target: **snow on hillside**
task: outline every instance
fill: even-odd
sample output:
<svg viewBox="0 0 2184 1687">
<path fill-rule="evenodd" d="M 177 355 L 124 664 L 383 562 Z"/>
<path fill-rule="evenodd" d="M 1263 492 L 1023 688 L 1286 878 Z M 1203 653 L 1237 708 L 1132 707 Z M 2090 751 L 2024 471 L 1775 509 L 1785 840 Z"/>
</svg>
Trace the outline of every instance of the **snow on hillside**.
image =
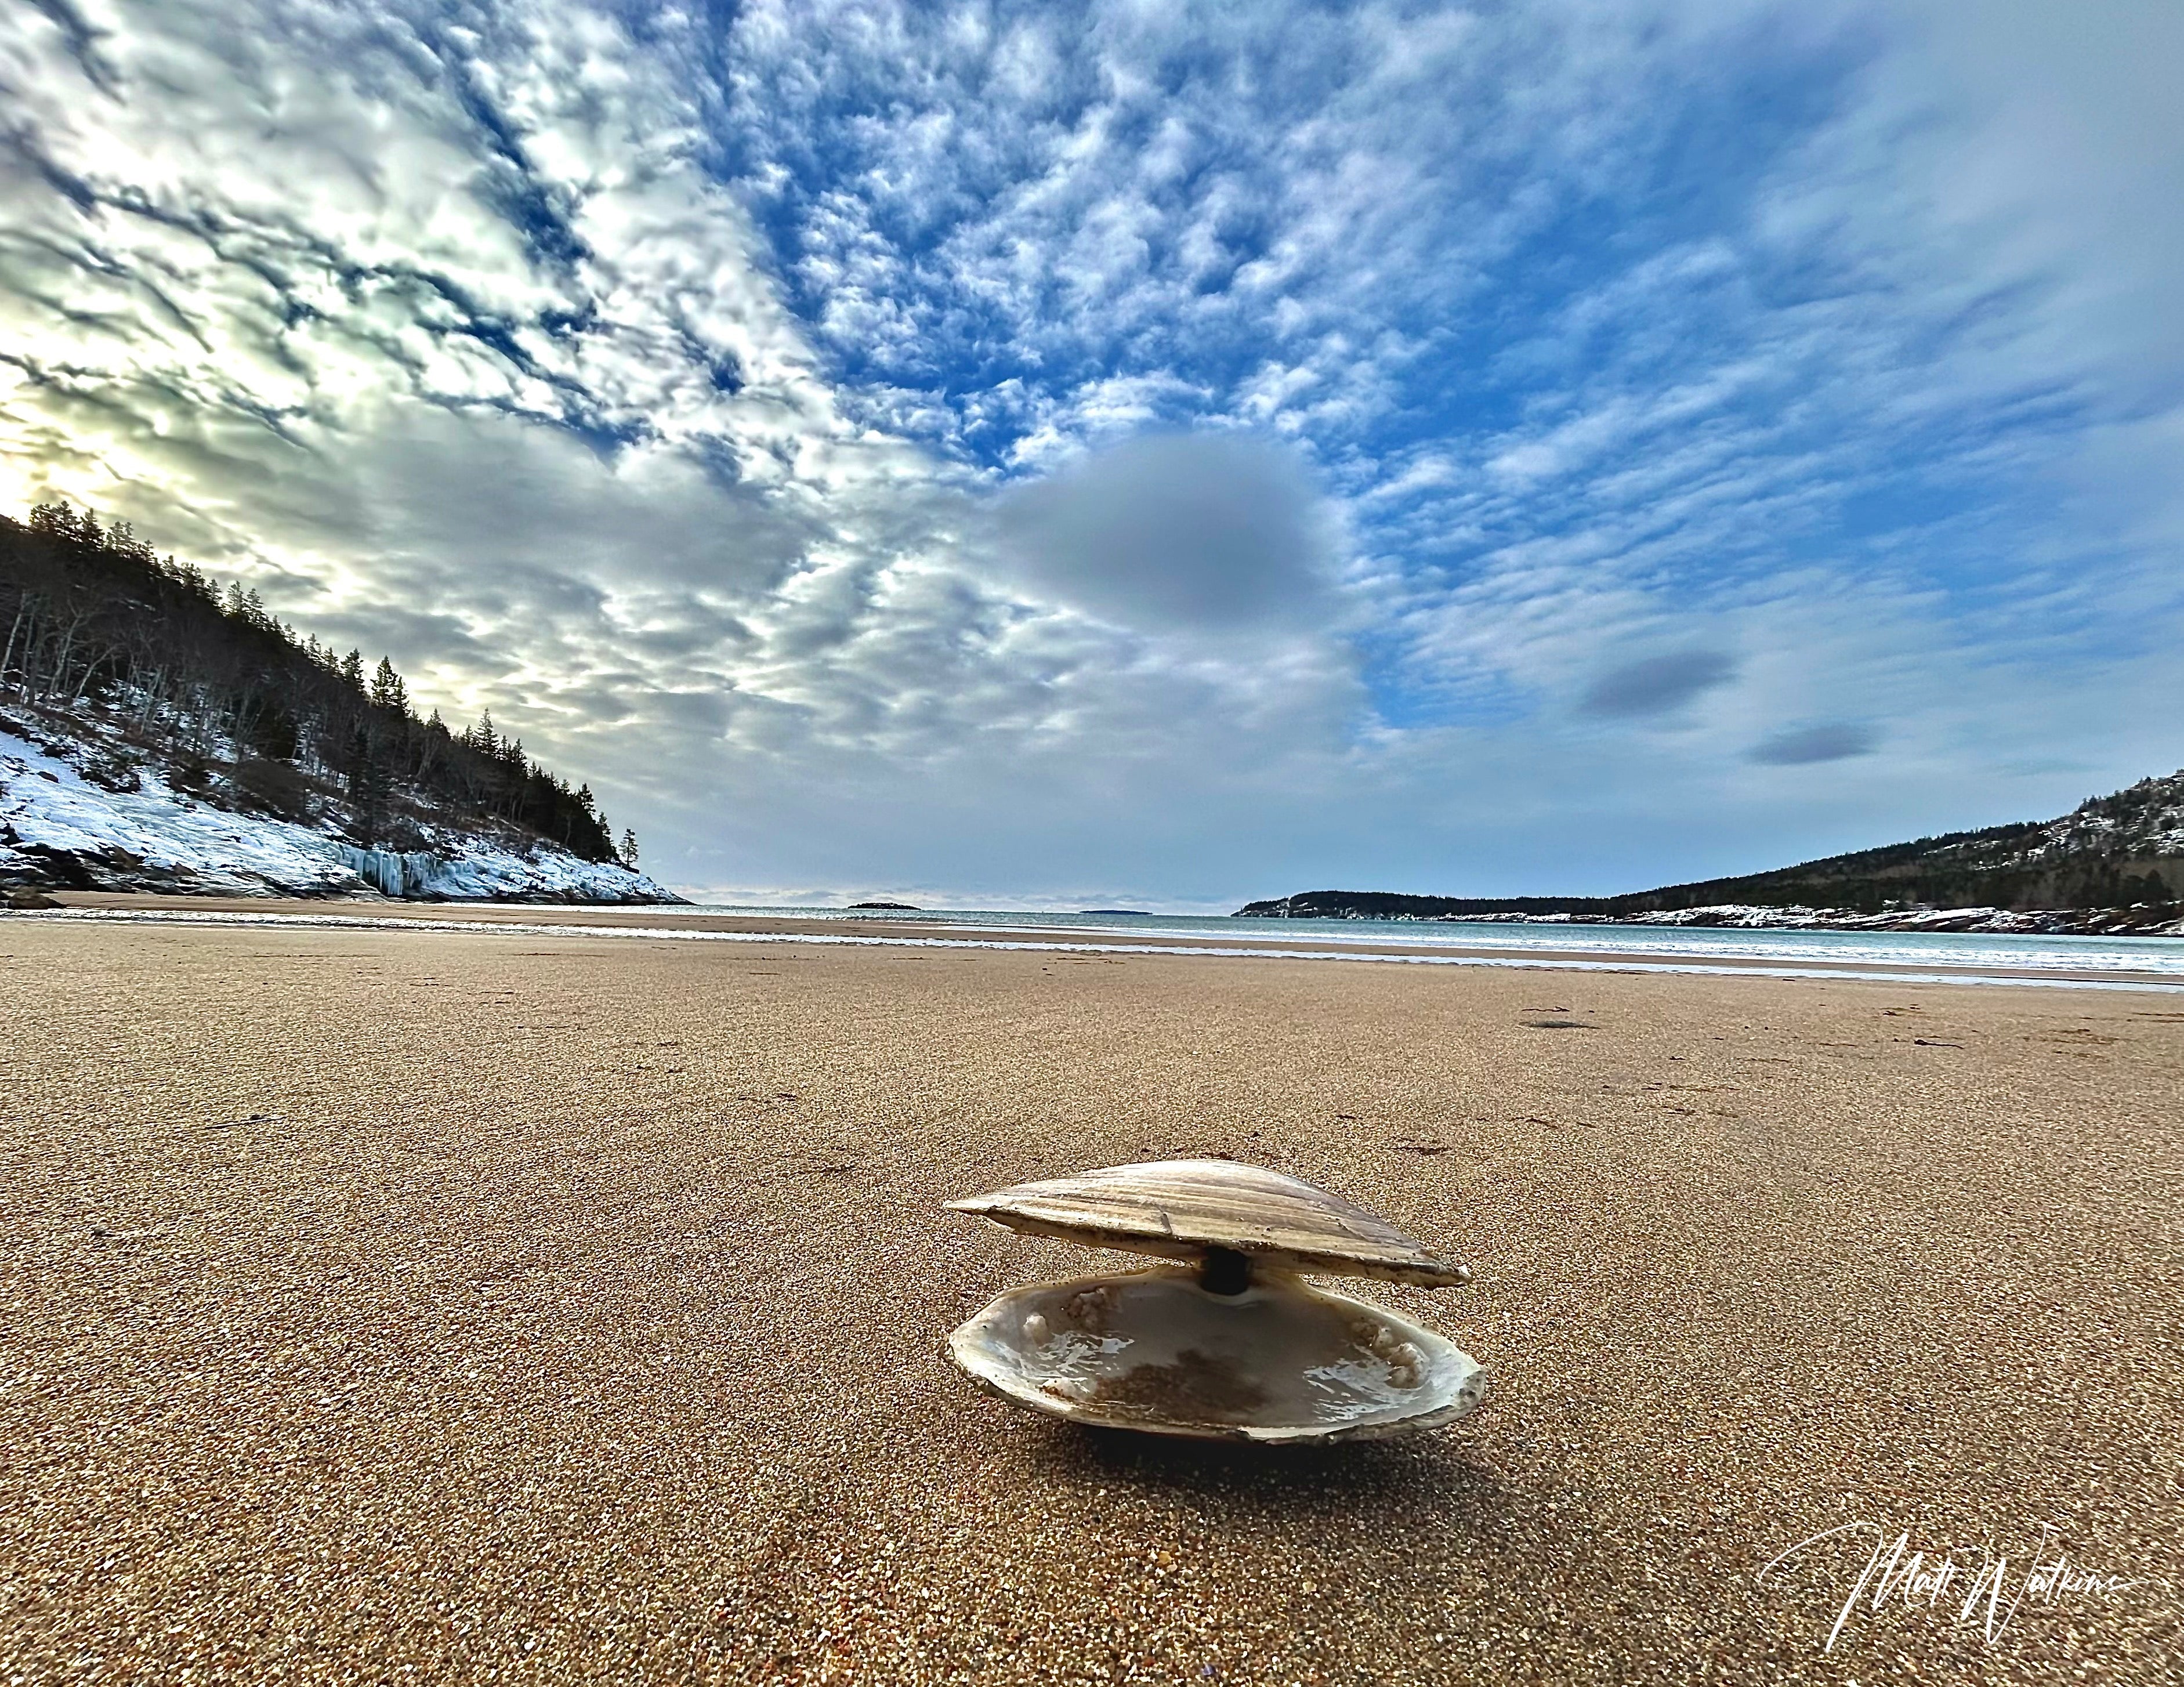
<svg viewBox="0 0 2184 1687">
<path fill-rule="evenodd" d="M 324 896 L 382 894 L 430 899 L 581 902 L 669 902 L 679 899 L 649 877 L 618 865 L 588 862 L 543 842 L 524 851 L 441 830 L 430 849 L 403 853 L 362 849 L 303 825 L 222 809 L 176 791 L 149 766 L 101 782 L 88 779 L 75 763 L 13 732 L 0 730 L 0 884 L 54 882 L 56 857 L 65 857 L 102 886 L 218 894 Z"/>
<path fill-rule="evenodd" d="M 1625 916 L 1613 922 L 1625 926 L 1735 929 L 1780 929 L 2002 934 L 2073 934 L 2126 928 L 2142 935 L 2184 935 L 2184 921 L 2147 925 L 2134 910 L 2098 910 L 2020 911 L 1984 906 L 1902 910 L 1871 914 L 1818 907 L 1721 905 Z"/>
<path fill-rule="evenodd" d="M 1837 908 L 1792 905 L 1725 904 L 1637 914 L 1490 912 L 1462 915 L 1308 916 L 1318 918 L 1384 918 L 1390 921 L 1460 925 L 1498 925 L 1769 930 L 1805 930 L 2054 935 L 2120 933 L 2150 936 L 2184 936 L 2184 921 L 2148 922 L 2137 910 L 2076 910 L 2020 911 L 1988 907 L 1911 909 L 1869 914 Z"/>
<path fill-rule="evenodd" d="M 2106 849 L 2137 856 L 2184 855 L 2184 771 L 2161 777 L 2148 779 L 2110 795 L 2090 799 L 2075 810 L 2042 827 L 2036 843 L 2025 852 L 2027 860 L 2094 849 Z"/>
</svg>

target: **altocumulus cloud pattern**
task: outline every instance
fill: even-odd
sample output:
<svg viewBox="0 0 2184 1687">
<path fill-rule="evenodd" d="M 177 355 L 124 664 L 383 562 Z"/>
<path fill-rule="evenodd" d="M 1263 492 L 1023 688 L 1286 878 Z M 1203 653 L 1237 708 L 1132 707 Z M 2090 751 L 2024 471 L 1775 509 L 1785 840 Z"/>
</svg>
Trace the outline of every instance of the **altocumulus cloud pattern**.
<svg viewBox="0 0 2184 1687">
<path fill-rule="evenodd" d="M 393 655 L 424 699 L 500 719 L 649 832 L 648 866 L 686 888 L 765 897 L 878 888 L 942 900 L 1215 905 L 1325 882 L 1474 892 L 1617 889 L 2053 809 L 2176 762 L 2184 333 L 2162 290 L 2184 266 L 2184 148 L 2159 78 L 2184 55 L 2184 19 L 2159 7 L 1930 4 L 1843 10 L 1738 3 L 666 8 L 41 0 L 0 16 L 0 495 L 89 501 L 264 594 L 306 628 Z"/>
</svg>

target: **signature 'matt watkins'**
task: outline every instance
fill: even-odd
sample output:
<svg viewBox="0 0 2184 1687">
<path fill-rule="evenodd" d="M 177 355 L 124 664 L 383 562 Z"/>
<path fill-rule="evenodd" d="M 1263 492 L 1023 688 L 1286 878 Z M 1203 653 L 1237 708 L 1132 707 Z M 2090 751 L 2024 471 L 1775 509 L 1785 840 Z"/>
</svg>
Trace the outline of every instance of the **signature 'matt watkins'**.
<svg viewBox="0 0 2184 1687">
<path fill-rule="evenodd" d="M 972 1378 L 1011 1402 L 1081 1423 L 1173 1435 L 1286 1444 L 1374 1439 L 1424 1430 L 1463 1417 L 1484 1397 L 1485 1374 L 1470 1356 L 1426 1327 L 1375 1305 L 1306 1286 L 1300 1272 L 1358 1276 L 1435 1289 L 1468 1283 L 1468 1268 L 1439 1259 L 1377 1215 L 1301 1180 L 1268 1170 L 1217 1159 L 1131 1165 L 1024 1184 L 948 1204 L 1022 1232 L 1157 1256 L 1178 1264 L 1022 1287 L 1000 1296 L 951 1335 L 950 1356 Z"/>
</svg>

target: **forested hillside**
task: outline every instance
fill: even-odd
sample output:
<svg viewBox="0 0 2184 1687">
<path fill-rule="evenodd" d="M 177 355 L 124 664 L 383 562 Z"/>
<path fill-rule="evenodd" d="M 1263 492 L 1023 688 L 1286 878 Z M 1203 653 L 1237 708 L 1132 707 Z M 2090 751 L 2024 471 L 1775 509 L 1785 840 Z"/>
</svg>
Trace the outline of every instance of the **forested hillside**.
<svg viewBox="0 0 2184 1687">
<path fill-rule="evenodd" d="M 616 844 L 588 787 L 575 787 L 528 758 L 521 742 L 499 732 L 488 715 L 460 731 L 412 709 L 404 680 L 384 657 L 369 670 L 359 650 L 342 654 L 269 615 L 255 592 L 218 586 L 194 566 L 158 556 L 129 529 L 56 504 L 38 505 L 26 523 L 0 516 L 0 723 L 52 748 L 55 737 L 78 743 L 83 776 L 109 790 L 131 790 L 149 773 L 181 793 L 231 810 L 316 827 L 368 849 L 401 851 L 431 848 L 450 824 L 507 840 L 542 839 L 582 861 L 634 867 L 634 836 Z"/>
<path fill-rule="evenodd" d="M 1319 891 L 1247 905 L 1239 914 L 1259 917 L 1466 919 L 1512 915 L 1625 919 L 1707 909 L 1813 909 L 1868 917 L 1941 910 L 1987 909 L 2008 911 L 2139 910 L 2135 924 L 2166 925 L 2184 911 L 2184 771 L 2088 800 L 2064 817 L 1932 837 L 1832 857 L 1758 874 L 1710 880 L 1604 898 L 1454 898 L 1375 892 Z"/>
</svg>

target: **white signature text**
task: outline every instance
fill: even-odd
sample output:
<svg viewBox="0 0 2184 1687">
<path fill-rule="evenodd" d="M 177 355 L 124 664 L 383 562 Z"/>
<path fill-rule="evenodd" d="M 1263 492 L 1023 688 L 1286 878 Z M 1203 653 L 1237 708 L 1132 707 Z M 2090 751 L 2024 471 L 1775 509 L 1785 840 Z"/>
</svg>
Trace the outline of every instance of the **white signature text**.
<svg viewBox="0 0 2184 1687">
<path fill-rule="evenodd" d="M 1938 1553 L 1914 1548 L 1908 1529 L 1893 1535 L 1880 1523 L 1863 1520 L 1818 1532 L 1774 1557 L 1758 1575 L 1758 1585 L 1793 1561 L 1830 1547 L 1845 1567 L 1850 1579 L 1822 1651 L 1831 1651 L 1863 1607 L 1875 1617 L 1894 1608 L 1937 1612 L 1955 1627 L 1980 1629 L 1989 1645 L 2002 1638 L 2025 1607 L 2113 1601 L 2138 1584 L 2119 1576 L 2103 1575 L 2071 1561 L 2058 1543 L 2059 1526 L 2043 1523 L 2029 1553 L 2014 1558 L 1990 1545 Z"/>
</svg>

